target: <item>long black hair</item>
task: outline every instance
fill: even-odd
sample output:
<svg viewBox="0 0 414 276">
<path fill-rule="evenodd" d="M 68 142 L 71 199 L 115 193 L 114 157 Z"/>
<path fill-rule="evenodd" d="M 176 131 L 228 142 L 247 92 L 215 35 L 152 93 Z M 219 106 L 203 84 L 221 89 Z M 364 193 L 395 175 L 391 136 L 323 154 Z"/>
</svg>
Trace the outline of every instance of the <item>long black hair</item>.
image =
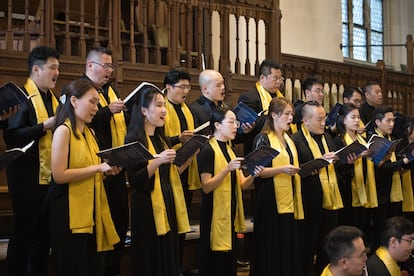
<svg viewBox="0 0 414 276">
<path fill-rule="evenodd" d="M 70 98 L 73 96 L 79 99 L 83 97 L 90 89 L 96 89 L 90 81 L 83 79 L 78 79 L 69 83 L 65 88 L 60 98 L 60 103 L 56 111 L 56 118 L 55 129 L 62 124 L 69 118 L 71 125 L 72 130 L 76 138 L 79 138 L 76 131 L 76 121 L 74 109 L 71 103 Z"/>
<path fill-rule="evenodd" d="M 146 146 L 148 146 L 147 143 L 145 131 L 145 117 L 142 113 L 142 108 L 149 108 L 150 104 L 154 101 L 157 95 L 162 95 L 164 98 L 164 94 L 158 89 L 152 86 L 145 86 L 138 92 L 139 94 L 132 108 L 130 120 L 128 127 L 128 136 L 132 135 L 138 138 L 138 140 Z M 166 140 L 164 134 L 163 127 L 155 127 L 155 135 L 159 135 L 164 141 Z"/>
</svg>

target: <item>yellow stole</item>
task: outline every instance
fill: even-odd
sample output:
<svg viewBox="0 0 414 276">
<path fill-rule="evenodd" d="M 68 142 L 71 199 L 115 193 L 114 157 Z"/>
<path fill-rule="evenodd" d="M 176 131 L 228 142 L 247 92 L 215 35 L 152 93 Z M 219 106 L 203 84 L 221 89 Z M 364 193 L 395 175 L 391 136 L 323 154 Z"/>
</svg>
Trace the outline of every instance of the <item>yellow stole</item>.
<svg viewBox="0 0 414 276">
<path fill-rule="evenodd" d="M 169 176 L 170 183 L 172 190 L 174 201 L 176 216 L 177 221 L 178 233 L 185 233 L 190 231 L 190 228 L 187 211 L 185 203 L 184 194 L 182 188 L 181 182 L 177 168 L 173 165 L 170 165 Z M 153 211 L 154 220 L 158 237 L 159 236 L 164 235 L 171 230 L 168 220 L 167 212 L 162 192 L 160 178 L 159 169 L 155 170 L 154 184 L 154 188 L 151 194 L 151 199 Z M 153 155 L 157 153 L 152 143 L 151 139 L 147 135 L 148 148 L 149 152 Z M 168 147 L 164 144 L 165 150 Z M 151 160 L 148 162 L 152 162 Z"/>
<path fill-rule="evenodd" d="M 269 106 L 272 99 L 272 97 L 270 93 L 261 86 L 260 82 L 256 82 L 256 88 L 259 94 L 262 106 L 262 110 L 265 110 L 264 115 L 267 115 L 268 113 Z M 282 93 L 278 90 L 276 92 L 276 97 L 284 97 Z"/>
<path fill-rule="evenodd" d="M 365 127 L 364 123 L 360 118 L 359 122 L 359 126 L 360 128 L 364 128 Z M 365 132 L 360 135 L 365 138 L 367 137 L 367 132 Z"/>
<path fill-rule="evenodd" d="M 400 173 L 399 171 L 395 171 L 393 174 L 392 179 L 392 183 L 390 197 L 390 202 L 401 202 L 403 199 L 403 195 L 401 182 Z M 395 152 L 392 152 L 390 159 L 391 162 L 397 162 Z M 375 131 L 379 136 L 384 137 L 384 135 L 377 129 L 375 129 Z M 387 139 L 391 140 L 389 136 L 387 134 Z"/>
<path fill-rule="evenodd" d="M 365 158 L 366 162 L 366 171 L 365 184 L 365 188 L 367 200 L 366 204 L 362 206 L 368 208 L 373 208 L 378 207 L 377 191 L 376 187 L 375 174 L 375 168 L 374 163 L 370 160 Z M 356 136 L 359 143 L 364 144 L 366 144 L 366 142 L 362 135 L 357 134 Z"/>
<path fill-rule="evenodd" d="M 278 213 L 282 214 L 287 213 L 294 213 L 295 219 L 303 219 L 304 217 L 301 192 L 301 179 L 299 174 L 295 174 L 292 180 L 292 176 L 282 173 L 273 176 L 273 180 L 275 193 L 275 197 Z M 271 147 L 278 150 L 279 154 L 272 161 L 272 167 L 279 167 L 290 164 L 290 158 L 288 152 L 273 131 L 267 132 Z M 286 133 L 284 133 L 284 138 L 293 156 L 293 165 L 299 168 L 297 151 L 294 143 Z"/>
<path fill-rule="evenodd" d="M 236 180 L 235 191 L 232 192 L 231 173 L 228 173 L 221 184 L 213 192 L 213 208 L 210 237 L 210 246 L 212 251 L 227 251 L 232 250 L 232 230 L 233 226 L 231 224 L 231 193 L 234 192 L 236 201 L 236 212 L 234 225 L 235 229 L 235 232 L 245 232 L 246 230 L 241 188 L 240 184 L 240 180 L 238 176 L 239 171 L 236 170 Z M 218 174 L 220 171 L 228 165 L 227 161 L 216 139 L 212 138 L 209 142 L 215 154 L 214 159 L 214 175 Z M 227 151 L 231 159 L 236 158 L 235 154 L 228 144 L 227 146 Z"/>
<path fill-rule="evenodd" d="M 120 241 L 113 223 L 103 183 L 102 173 L 99 172 L 94 175 L 79 181 L 70 182 L 68 188 L 69 214 L 69 222 L 70 228 L 73 234 L 85 233 L 92 234 L 95 226 L 97 249 L 98 252 L 105 251 L 113 249 L 113 245 Z M 69 119 L 65 123 L 71 131 L 70 138 L 69 169 L 81 168 L 93 165 L 100 164 L 100 159 L 96 154 L 99 150 L 97 143 L 94 136 L 89 128 L 85 126 L 84 137 L 78 130 L 79 139 L 76 138 L 72 130 Z"/>
<path fill-rule="evenodd" d="M 336 175 L 333 164 L 331 164 L 326 167 L 322 168 L 319 173 L 319 178 L 321 183 L 323 194 L 323 205 L 322 207 L 328 210 L 335 210 L 343 208 L 343 204 L 341 196 L 339 190 L 337 182 Z M 305 138 L 314 158 L 321 158 L 322 154 L 316 141 L 312 138 L 308 129 L 302 124 L 301 128 Z M 326 153 L 330 151 L 326 142 L 324 135 L 322 135 L 322 142 L 324 149 Z"/>
<path fill-rule="evenodd" d="M 412 187 L 412 185 L 411 170 L 407 169 L 409 170 L 403 170 L 401 174 L 402 186 L 403 201 L 402 202 L 402 211 L 405 212 L 413 212 L 414 210 L 414 195 Z"/>
<path fill-rule="evenodd" d="M 359 159 L 355 160 L 353 165 L 354 171 L 354 176 L 351 183 L 352 191 L 352 205 L 353 207 L 364 206 L 367 204 L 367 196 L 365 188 L 365 181 L 363 171 L 363 162 L 362 158 L 357 158 Z M 345 132 L 344 138 L 345 144 L 348 145 L 353 143 L 354 142 L 347 132 L 346 134 Z"/>
<path fill-rule="evenodd" d="M 39 139 L 38 145 L 39 149 L 39 162 L 40 166 L 39 173 L 39 184 L 46 185 L 50 183 L 51 179 L 51 154 L 52 134 L 52 130 L 47 130 L 45 135 Z M 41 93 L 32 79 L 28 78 L 24 86 L 29 96 L 34 96 L 30 98 L 30 99 L 34 107 L 38 124 L 42 123 L 49 118 Z M 55 113 L 56 109 L 59 104 L 57 99 L 52 91 L 50 91 L 51 95 L 53 112 Z"/>
<path fill-rule="evenodd" d="M 390 255 L 387 249 L 383 247 L 379 247 L 376 251 L 376 254 L 382 262 L 383 262 L 391 276 L 399 276 L 402 274 L 398 265 L 395 261 Z"/>
<path fill-rule="evenodd" d="M 321 276 L 333 276 L 332 272 L 330 270 L 330 264 L 328 264 L 324 269 L 320 275 Z"/>
<path fill-rule="evenodd" d="M 112 142 L 112 147 L 115 147 L 123 145 L 126 134 L 126 125 L 125 120 L 124 113 L 122 110 L 121 112 L 113 114 L 112 115 L 110 122 Z M 110 103 L 119 99 L 110 85 L 108 88 L 108 93 L 109 103 Z M 100 97 L 100 106 L 105 107 L 109 105 L 103 94 L 104 93 L 99 93 Z"/>
<path fill-rule="evenodd" d="M 173 104 L 166 100 L 166 107 L 167 111 L 164 128 L 165 130 L 165 135 L 171 137 L 176 136 L 181 134 L 180 120 L 174 108 Z M 196 190 L 201 188 L 201 183 L 198 171 L 198 167 L 196 158 L 193 159 L 189 166 L 188 171 L 188 180 L 189 190 Z M 194 130 L 194 121 L 193 116 L 190 110 L 186 104 L 181 104 L 182 111 L 186 119 L 187 125 L 188 130 Z M 181 144 L 177 144 L 172 148 L 177 149 L 182 145 Z"/>
</svg>

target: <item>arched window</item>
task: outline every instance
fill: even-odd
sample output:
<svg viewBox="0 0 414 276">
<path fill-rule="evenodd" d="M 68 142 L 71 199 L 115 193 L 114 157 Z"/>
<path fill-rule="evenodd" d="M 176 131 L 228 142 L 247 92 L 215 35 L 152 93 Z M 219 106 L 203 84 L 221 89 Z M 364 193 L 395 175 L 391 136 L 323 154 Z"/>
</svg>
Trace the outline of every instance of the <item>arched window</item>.
<svg viewBox="0 0 414 276">
<path fill-rule="evenodd" d="M 375 63 L 378 60 L 383 60 L 383 0 L 342 0 L 342 46 L 343 56 L 346 58 Z"/>
</svg>

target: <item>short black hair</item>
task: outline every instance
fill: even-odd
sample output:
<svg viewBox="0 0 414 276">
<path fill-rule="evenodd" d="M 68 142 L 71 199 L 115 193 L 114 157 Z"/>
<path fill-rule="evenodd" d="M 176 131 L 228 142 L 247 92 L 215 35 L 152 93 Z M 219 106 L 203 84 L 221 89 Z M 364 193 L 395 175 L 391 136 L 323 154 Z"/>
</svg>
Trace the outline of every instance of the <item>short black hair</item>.
<svg viewBox="0 0 414 276">
<path fill-rule="evenodd" d="M 185 70 L 177 67 L 172 69 L 165 75 L 164 82 L 164 86 L 165 88 L 167 84 L 172 85 L 176 84 L 177 83 L 181 80 L 186 80 L 191 81 L 191 78 L 189 73 Z"/>
<path fill-rule="evenodd" d="M 352 226 L 338 226 L 329 232 L 326 238 L 324 247 L 332 265 L 336 265 L 340 259 L 348 257 L 353 253 L 355 249 L 353 241 L 359 238 L 363 238 L 363 234 L 361 230 L 356 227 Z"/>
<path fill-rule="evenodd" d="M 405 217 L 399 216 L 388 218 L 383 229 L 380 236 L 380 245 L 385 247 L 388 248 L 388 244 L 390 239 L 393 237 L 401 241 L 401 238 L 405 235 L 410 235 L 414 233 L 414 223 Z"/>
<path fill-rule="evenodd" d="M 304 91 L 307 90 L 311 90 L 313 85 L 316 84 L 321 84 L 323 86 L 324 84 L 322 80 L 316 77 L 312 76 L 305 79 L 302 83 L 302 87 Z"/>
<path fill-rule="evenodd" d="M 47 59 L 50 57 L 55 57 L 53 58 L 59 59 L 60 55 L 58 51 L 50 47 L 46 46 L 40 46 L 33 48 L 28 57 L 28 72 L 30 76 L 32 69 L 34 65 L 42 66 L 47 63 Z"/>
<path fill-rule="evenodd" d="M 368 81 L 365 85 L 363 89 L 364 95 L 369 92 L 371 92 L 371 90 L 372 86 L 377 85 L 381 86 L 380 85 L 380 83 L 376 81 Z"/>
<path fill-rule="evenodd" d="M 362 97 L 362 92 L 360 88 L 359 87 L 355 87 L 351 86 L 352 87 L 346 87 L 344 90 L 343 95 L 343 99 L 348 98 L 346 99 L 350 99 L 352 97 L 354 92 L 359 93 Z"/>
<path fill-rule="evenodd" d="M 385 116 L 385 114 L 391 112 L 393 113 L 393 111 L 392 107 L 388 106 L 380 106 L 376 108 L 373 114 L 373 118 L 374 122 L 378 119 L 378 120 L 382 121 Z"/>
<path fill-rule="evenodd" d="M 282 70 L 282 66 L 279 64 L 269 59 L 264 59 L 266 60 L 263 60 L 259 67 L 259 79 L 261 75 L 267 76 L 271 73 L 271 69 Z"/>
</svg>

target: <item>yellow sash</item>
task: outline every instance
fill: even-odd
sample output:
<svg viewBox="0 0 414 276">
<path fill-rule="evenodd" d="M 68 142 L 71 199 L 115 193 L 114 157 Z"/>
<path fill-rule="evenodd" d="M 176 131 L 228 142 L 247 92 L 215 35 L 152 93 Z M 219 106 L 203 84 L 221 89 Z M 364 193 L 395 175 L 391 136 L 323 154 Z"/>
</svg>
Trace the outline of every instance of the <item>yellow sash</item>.
<svg viewBox="0 0 414 276">
<path fill-rule="evenodd" d="M 171 137 L 176 136 L 181 134 L 180 120 L 174 108 L 173 104 L 168 101 L 166 103 L 167 114 L 165 119 L 165 123 L 164 127 L 165 131 L 165 135 Z M 201 188 L 201 183 L 198 171 L 197 161 L 194 157 L 189 166 L 188 173 L 188 180 L 189 190 L 196 190 Z M 186 104 L 182 104 L 181 107 L 184 115 L 186 119 L 187 125 L 188 130 L 194 130 L 194 121 L 193 116 L 190 110 Z M 181 144 L 177 144 L 172 148 L 177 149 L 182 145 Z"/>
<path fill-rule="evenodd" d="M 112 142 L 112 147 L 115 147 L 123 145 L 126 134 L 126 125 L 125 120 L 124 113 L 122 110 L 121 112 L 113 114 L 112 113 L 112 117 L 110 121 L 111 132 Z M 108 88 L 108 95 L 109 101 L 110 103 L 114 101 L 118 100 L 118 98 L 110 85 Z M 108 103 L 103 94 L 104 93 L 99 93 L 100 97 L 100 104 L 103 108 L 104 107 L 108 106 Z"/>
<path fill-rule="evenodd" d="M 330 264 L 328 264 L 324 269 L 320 275 L 321 276 L 333 276 L 332 272 L 330 270 Z"/>
<path fill-rule="evenodd" d="M 352 180 L 351 186 L 352 194 L 352 205 L 353 207 L 364 206 L 367 204 L 367 197 L 365 187 L 365 181 L 363 171 L 363 162 L 362 158 L 357 158 L 359 159 L 355 160 L 353 165 L 354 171 L 354 176 Z M 348 145 L 353 143 L 354 142 L 347 132 L 346 134 L 345 132 L 344 138 L 345 144 Z"/>
<path fill-rule="evenodd" d="M 178 233 L 185 233 L 190 231 L 190 227 L 188 217 L 185 201 L 180 178 L 177 169 L 174 165 L 170 165 L 169 176 L 170 183 L 172 190 L 173 195 L 177 221 Z M 159 236 L 164 235 L 171 230 L 168 220 L 167 212 L 162 192 L 160 178 L 159 169 L 155 169 L 154 188 L 151 194 L 151 199 L 153 211 L 154 220 L 158 237 Z M 148 148 L 149 152 L 153 154 L 157 154 L 150 138 L 147 135 Z M 166 145 L 163 146 L 167 149 Z"/>
<path fill-rule="evenodd" d="M 390 202 L 401 202 L 403 199 L 401 180 L 399 171 L 395 171 L 392 176 L 392 183 L 390 197 Z M 390 159 L 391 162 L 397 162 L 395 152 L 392 152 Z M 379 130 L 375 129 L 376 132 L 379 136 L 384 137 L 384 136 Z M 391 140 L 389 136 L 387 134 L 387 139 Z"/>
<path fill-rule="evenodd" d="M 269 106 L 272 99 L 272 97 L 270 93 L 261 86 L 260 82 L 256 82 L 256 88 L 259 94 L 262 105 L 262 110 L 265 110 L 264 115 L 267 115 L 268 113 Z M 278 90 L 276 92 L 276 97 L 284 97 L 282 93 Z"/>
<path fill-rule="evenodd" d="M 339 190 L 337 182 L 336 175 L 333 164 L 331 164 L 326 167 L 322 168 L 319 173 L 319 178 L 321 183 L 323 194 L 323 205 L 322 207 L 328 210 L 335 210 L 343 208 L 343 204 L 341 196 Z M 301 128 L 305 138 L 308 144 L 314 158 L 321 158 L 322 154 L 316 141 L 312 138 L 308 129 L 302 124 Z M 324 135 L 322 135 L 322 142 L 324 149 L 326 153 L 330 151 L 326 142 Z"/>
<path fill-rule="evenodd" d="M 50 183 L 51 179 L 51 154 L 52 134 L 52 130 L 47 130 L 45 135 L 39 139 L 38 145 L 39 149 L 39 162 L 40 166 L 39 175 L 39 184 L 46 185 Z M 33 96 L 31 100 L 34 107 L 38 124 L 43 122 L 49 118 L 44 102 L 39 90 L 34 82 L 29 77 L 24 86 L 29 96 Z M 58 101 L 52 91 L 50 91 L 51 95 L 53 112 L 55 113 L 58 105 Z"/>
<path fill-rule="evenodd" d="M 236 201 L 236 212 L 234 225 L 235 229 L 235 232 L 245 232 L 246 230 L 241 188 L 240 184 L 240 180 L 238 176 L 239 171 L 236 171 L 236 180 L 235 191 L 232 192 L 231 173 L 228 173 L 225 177 L 221 185 L 218 186 L 213 192 L 213 210 L 211 226 L 210 241 L 211 250 L 216 251 L 227 251 L 232 250 L 232 230 L 233 226 L 231 224 L 231 193 L 234 192 Z M 209 142 L 215 154 L 214 161 L 214 174 L 217 174 L 228 165 L 227 161 L 216 139 L 212 138 Z M 236 157 L 232 149 L 227 144 L 227 152 L 232 160 Z"/>
<path fill-rule="evenodd" d="M 412 185 L 411 170 L 404 170 L 401 174 L 402 184 L 402 195 L 403 193 L 402 210 L 404 212 L 413 212 L 414 210 L 414 196 Z"/>
<path fill-rule="evenodd" d="M 376 254 L 382 262 L 383 262 L 391 276 L 400 276 L 401 274 L 400 268 L 393 258 L 392 258 L 387 249 L 383 247 L 380 247 L 376 250 Z"/>
<path fill-rule="evenodd" d="M 375 168 L 374 163 L 370 160 L 365 158 L 366 164 L 365 189 L 367 199 L 367 203 L 362 207 L 369 208 L 373 208 L 378 207 L 377 191 L 376 187 L 375 174 Z M 356 136 L 359 143 L 364 144 L 366 144 L 366 142 L 362 135 L 357 134 Z"/>
<path fill-rule="evenodd" d="M 96 173 L 95 175 L 83 180 L 72 182 L 68 184 L 69 216 L 69 222 L 70 228 L 73 234 L 82 233 L 92 234 L 95 226 L 96 235 L 97 251 L 105 251 L 113 249 L 113 245 L 120 241 L 116 231 L 112 220 L 105 190 L 103 184 L 102 173 Z M 69 120 L 65 123 L 71 131 L 70 138 L 69 168 L 73 169 L 86 167 L 92 165 L 100 164 L 100 159 L 96 154 L 99 150 L 97 143 L 94 136 L 88 127 L 85 127 L 84 136 L 79 132 L 79 139 L 73 134 Z"/>
<path fill-rule="evenodd" d="M 273 176 L 273 180 L 275 193 L 275 198 L 278 211 L 279 214 L 288 213 L 294 213 L 295 219 L 303 219 L 304 217 L 301 192 L 301 179 L 299 174 L 295 174 L 292 180 L 292 176 L 283 173 Z M 271 147 L 278 150 L 279 154 L 272 161 L 272 167 L 278 167 L 290 164 L 290 158 L 288 152 L 273 131 L 267 133 Z M 293 156 L 293 165 L 299 168 L 298 160 L 298 156 L 295 145 L 288 135 L 284 132 L 284 138 Z"/>
</svg>

